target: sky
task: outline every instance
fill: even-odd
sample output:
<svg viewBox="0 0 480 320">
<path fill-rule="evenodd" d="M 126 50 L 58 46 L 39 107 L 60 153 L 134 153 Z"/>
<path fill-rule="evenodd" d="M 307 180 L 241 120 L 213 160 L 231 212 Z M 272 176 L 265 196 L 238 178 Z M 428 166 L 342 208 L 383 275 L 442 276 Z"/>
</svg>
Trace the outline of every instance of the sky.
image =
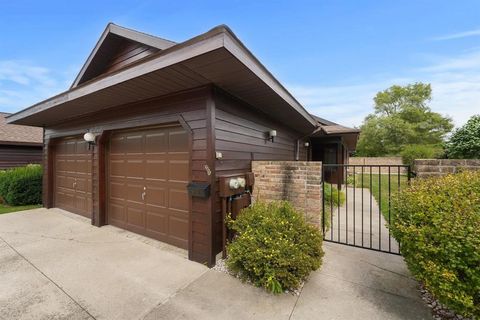
<svg viewBox="0 0 480 320">
<path fill-rule="evenodd" d="M 405 0 L 399 1 L 381 0 L 373 1 L 365 0 L 269 1 L 263 0 L 243 1 L 141 1 L 87 1 L 14 1 L 0 0 L 0 112 L 14 112 L 68 89 L 109 21 L 110 22 L 179 42 L 184 41 L 221 24 L 227 24 L 249 49 L 302 104 L 310 112 L 333 121 L 350 126 L 360 126 L 365 116 L 373 111 L 373 98 L 377 92 L 396 84 L 401 85 L 417 82 L 431 83 L 433 91 L 432 110 L 452 117 L 456 126 L 462 126 L 473 114 L 480 114 L 480 0 Z"/>
</svg>

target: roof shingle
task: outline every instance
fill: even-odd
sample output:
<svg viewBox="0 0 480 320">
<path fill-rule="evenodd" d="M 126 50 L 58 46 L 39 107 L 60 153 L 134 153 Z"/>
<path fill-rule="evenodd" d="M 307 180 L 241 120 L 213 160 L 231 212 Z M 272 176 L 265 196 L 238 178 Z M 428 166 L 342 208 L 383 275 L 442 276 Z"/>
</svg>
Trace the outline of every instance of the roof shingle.
<svg viewBox="0 0 480 320">
<path fill-rule="evenodd" d="M 30 126 L 7 124 L 5 119 L 9 114 L 9 113 L 0 112 L 0 144 L 5 144 L 9 143 L 16 144 L 43 144 L 43 128 Z"/>
</svg>

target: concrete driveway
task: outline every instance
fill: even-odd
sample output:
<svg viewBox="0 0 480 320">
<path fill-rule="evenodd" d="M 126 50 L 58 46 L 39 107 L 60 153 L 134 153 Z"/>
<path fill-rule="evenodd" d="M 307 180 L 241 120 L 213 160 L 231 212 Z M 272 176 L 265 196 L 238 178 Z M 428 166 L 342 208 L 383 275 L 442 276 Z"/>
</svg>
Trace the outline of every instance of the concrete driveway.
<svg viewBox="0 0 480 320">
<path fill-rule="evenodd" d="M 160 243 L 110 226 L 99 228 L 91 226 L 88 219 L 57 209 L 36 209 L 22 212 L 0 215 L 0 319 L 138 319 L 199 277 L 209 269 L 204 266 L 186 259 L 185 252 Z"/>
<path fill-rule="evenodd" d="M 312 273 L 299 295 L 285 294 L 274 296 L 261 289 L 243 283 L 229 275 L 210 269 L 186 259 L 184 251 L 110 226 L 100 228 L 92 227 L 87 219 L 56 209 L 36 209 L 23 212 L 0 215 L 0 319 L 193 319 L 197 320 L 254 319 L 432 319 L 430 312 L 421 299 L 415 281 L 411 278 L 402 257 L 329 243 L 324 244 L 326 253 L 322 269 Z"/>
</svg>

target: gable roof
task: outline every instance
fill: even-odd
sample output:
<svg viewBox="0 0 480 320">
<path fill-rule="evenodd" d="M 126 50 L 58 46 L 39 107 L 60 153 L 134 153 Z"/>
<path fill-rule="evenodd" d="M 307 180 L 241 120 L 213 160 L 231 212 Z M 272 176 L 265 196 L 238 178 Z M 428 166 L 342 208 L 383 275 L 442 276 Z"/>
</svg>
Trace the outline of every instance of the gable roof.
<svg viewBox="0 0 480 320">
<path fill-rule="evenodd" d="M 128 104 L 206 85 L 214 84 L 227 92 L 248 103 L 262 112 L 303 134 L 309 134 L 317 127 L 317 123 L 305 109 L 243 44 L 227 26 L 221 25 L 205 33 L 152 54 L 113 72 L 100 75 L 89 81 L 77 85 L 66 91 L 14 114 L 8 118 L 9 123 L 43 126 L 50 126 L 106 109 Z"/>
<path fill-rule="evenodd" d="M 360 133 L 360 129 L 347 127 L 331 121 L 325 119 L 312 114 L 311 114 L 313 118 L 317 121 L 318 125 L 324 133 L 328 135 L 337 134 L 356 134 Z"/>
<path fill-rule="evenodd" d="M 118 52 L 124 47 L 126 43 L 137 44 L 137 47 L 132 46 L 129 56 L 135 55 L 137 60 L 159 51 L 175 46 L 175 42 L 161 38 L 137 31 L 116 25 L 110 22 L 105 29 L 75 79 L 71 87 L 73 88 L 100 75 L 103 67 L 109 60 L 113 59 Z"/>
<path fill-rule="evenodd" d="M 0 144 L 27 145 L 43 145 L 43 128 L 20 125 L 7 124 L 6 117 L 11 114 L 0 112 Z"/>
</svg>

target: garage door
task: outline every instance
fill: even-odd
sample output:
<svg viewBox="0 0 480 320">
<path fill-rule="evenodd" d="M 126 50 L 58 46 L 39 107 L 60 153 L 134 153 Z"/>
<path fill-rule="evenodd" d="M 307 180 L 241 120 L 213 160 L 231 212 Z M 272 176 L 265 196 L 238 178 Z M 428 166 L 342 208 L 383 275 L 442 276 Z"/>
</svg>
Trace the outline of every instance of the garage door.
<svg viewBox="0 0 480 320">
<path fill-rule="evenodd" d="M 60 208 L 91 218 L 92 206 L 92 191 L 91 168 L 92 170 L 91 154 L 86 143 L 79 137 L 67 138 L 61 140 L 56 144 L 55 149 L 54 176 L 54 206 Z"/>
<path fill-rule="evenodd" d="M 189 199 L 186 188 L 189 178 L 189 151 L 188 134 L 179 126 L 113 133 L 110 139 L 108 157 L 108 190 L 107 213 L 108 223 L 186 249 L 188 245 L 188 225 Z"/>
</svg>

